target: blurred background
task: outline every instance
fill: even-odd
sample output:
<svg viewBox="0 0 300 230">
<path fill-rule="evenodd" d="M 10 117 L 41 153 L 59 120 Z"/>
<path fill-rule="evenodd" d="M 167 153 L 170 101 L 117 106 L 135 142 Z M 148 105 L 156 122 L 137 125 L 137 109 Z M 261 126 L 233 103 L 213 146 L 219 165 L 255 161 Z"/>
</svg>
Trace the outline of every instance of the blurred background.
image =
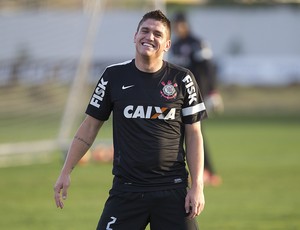
<svg viewBox="0 0 300 230">
<path fill-rule="evenodd" d="M 32 190 L 25 183 L 36 184 L 30 179 L 44 171 L 48 173 L 39 181 L 47 184 L 49 192 L 61 166 L 64 155 L 75 131 L 83 118 L 86 105 L 97 81 L 106 66 L 133 58 L 135 50 L 133 39 L 137 24 L 146 11 L 160 8 L 171 19 L 178 10 L 185 12 L 194 33 L 209 42 L 216 66 L 218 82 L 218 89 L 224 104 L 223 114 L 211 114 L 211 119 L 205 121 L 214 164 L 223 181 L 222 185 L 215 190 L 208 188 L 208 201 L 212 204 L 203 218 L 203 229 L 300 229 L 299 200 L 295 195 L 299 192 L 300 136 L 300 0 L 167 0 L 163 1 L 137 0 L 0 0 L 0 152 L 1 188 L 17 189 L 18 185 L 30 194 Z M 6 209 L 1 217 L 8 216 L 3 222 L 3 229 L 55 229 L 73 221 L 74 212 L 69 214 L 68 220 L 49 211 L 40 219 L 34 219 L 35 213 L 26 203 L 26 196 L 22 197 L 16 204 L 1 200 Z M 110 179 L 110 169 L 111 151 L 111 121 L 107 121 L 92 150 L 97 149 L 98 144 L 102 144 L 97 153 L 91 153 L 83 164 L 93 159 L 108 162 L 105 175 Z M 12 217 L 16 210 L 29 212 L 26 218 Z M 61 226 L 45 220 L 46 214 L 59 221 Z M 262 189 L 260 199 L 252 194 L 257 186 Z M 10 195 L 12 201 L 19 193 L 13 195 L 2 189 L 2 196 L 6 197 Z M 91 178 L 96 169 L 91 162 L 90 174 L 86 177 Z M 83 202 L 73 208 L 78 211 L 87 205 Z M 83 229 L 75 220 L 72 229 Z M 272 205 L 281 199 L 282 206 L 273 208 Z M 51 210 L 52 208 L 47 202 L 43 208 Z M 268 200 L 270 193 L 278 194 Z M 110 181 L 103 185 L 108 190 Z M 233 213 L 234 217 L 229 215 L 226 210 Z M 233 197 L 240 197 L 238 203 Z M 219 221 L 214 222 L 215 214 Z M 288 190 L 293 193 L 284 195 Z M 224 203 L 225 196 L 229 203 Z M 73 190 L 82 192 L 79 188 Z M 45 198 L 40 198 L 42 204 Z"/>
<path fill-rule="evenodd" d="M 131 59 L 134 53 L 133 37 L 136 30 L 136 22 L 148 9 L 161 8 L 171 19 L 177 11 L 185 11 L 193 33 L 209 42 L 214 55 L 220 89 L 223 93 L 226 113 L 253 112 L 259 109 L 261 113 L 275 110 L 278 113 L 285 113 L 291 110 L 299 112 L 300 105 L 298 96 L 286 98 L 278 88 L 291 87 L 291 93 L 300 82 L 300 10 L 298 1 L 222 1 L 218 0 L 164 1 L 99 1 L 85 0 L 69 1 L 1 0 L 0 5 L 0 84 L 1 90 L 0 115 L 1 121 L 0 154 L 15 153 L 18 146 L 22 153 L 28 148 L 24 145 L 14 145 L 13 149 L 8 143 L 33 141 L 36 143 L 30 143 L 29 152 L 52 149 L 64 145 L 64 140 L 71 137 L 72 128 L 76 127 L 90 94 L 89 87 L 94 85 L 107 65 Z M 251 102 L 231 94 L 248 91 L 249 87 L 254 88 Z M 275 96 L 273 104 L 270 97 L 264 97 L 270 94 Z M 18 128 L 18 132 L 11 132 L 14 126 Z M 280 91 L 271 91 L 271 87 Z M 265 96 L 257 96 L 261 92 Z M 37 129 L 43 130 L 42 135 Z"/>
</svg>

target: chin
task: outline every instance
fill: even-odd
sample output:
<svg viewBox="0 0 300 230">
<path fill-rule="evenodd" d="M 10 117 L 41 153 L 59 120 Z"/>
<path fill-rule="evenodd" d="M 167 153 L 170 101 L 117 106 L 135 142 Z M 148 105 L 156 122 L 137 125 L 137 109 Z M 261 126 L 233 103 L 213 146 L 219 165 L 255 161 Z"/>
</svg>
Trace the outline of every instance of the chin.
<svg viewBox="0 0 300 230">
<path fill-rule="evenodd" d="M 145 51 L 141 51 L 143 52 L 139 52 L 140 55 L 144 57 L 149 57 L 153 56 L 153 52 Z"/>
</svg>

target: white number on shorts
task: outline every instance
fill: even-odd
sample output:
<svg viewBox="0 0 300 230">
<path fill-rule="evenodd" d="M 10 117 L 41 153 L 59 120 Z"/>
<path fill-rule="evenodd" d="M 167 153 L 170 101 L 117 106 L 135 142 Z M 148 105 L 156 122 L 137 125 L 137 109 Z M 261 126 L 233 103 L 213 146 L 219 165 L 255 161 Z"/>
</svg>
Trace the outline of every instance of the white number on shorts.
<svg viewBox="0 0 300 230">
<path fill-rule="evenodd" d="M 116 222 L 117 218 L 115 217 L 111 217 L 112 221 L 108 222 L 107 227 L 106 225 L 106 230 L 113 230 L 113 229 L 109 227 Z"/>
</svg>

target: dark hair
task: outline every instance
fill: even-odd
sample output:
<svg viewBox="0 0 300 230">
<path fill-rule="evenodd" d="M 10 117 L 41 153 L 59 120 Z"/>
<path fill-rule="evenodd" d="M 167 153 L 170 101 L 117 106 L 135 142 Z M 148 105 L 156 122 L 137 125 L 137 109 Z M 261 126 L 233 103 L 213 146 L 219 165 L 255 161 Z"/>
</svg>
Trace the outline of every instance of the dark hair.
<svg viewBox="0 0 300 230">
<path fill-rule="evenodd" d="M 163 11 L 157 10 L 153 10 L 155 11 L 151 11 L 147 13 L 146 13 L 140 21 L 137 28 L 137 30 L 138 32 L 142 23 L 149 19 L 153 19 L 161 22 L 166 26 L 168 33 L 169 38 L 171 34 L 171 23 L 169 19 L 161 12 Z"/>
<path fill-rule="evenodd" d="M 174 22 L 176 23 L 183 22 L 187 22 L 186 16 L 185 13 L 181 12 L 177 12 L 179 13 L 176 13 L 173 19 Z"/>
</svg>

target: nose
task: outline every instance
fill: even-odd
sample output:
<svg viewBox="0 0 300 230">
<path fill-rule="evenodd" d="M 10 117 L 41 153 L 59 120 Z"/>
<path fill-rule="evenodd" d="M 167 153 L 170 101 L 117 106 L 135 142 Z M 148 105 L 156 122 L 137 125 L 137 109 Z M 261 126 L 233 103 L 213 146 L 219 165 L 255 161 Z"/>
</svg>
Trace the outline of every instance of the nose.
<svg viewBox="0 0 300 230">
<path fill-rule="evenodd" d="M 147 34 L 146 38 L 152 41 L 154 40 L 154 34 L 151 32 L 147 33 Z"/>
</svg>

